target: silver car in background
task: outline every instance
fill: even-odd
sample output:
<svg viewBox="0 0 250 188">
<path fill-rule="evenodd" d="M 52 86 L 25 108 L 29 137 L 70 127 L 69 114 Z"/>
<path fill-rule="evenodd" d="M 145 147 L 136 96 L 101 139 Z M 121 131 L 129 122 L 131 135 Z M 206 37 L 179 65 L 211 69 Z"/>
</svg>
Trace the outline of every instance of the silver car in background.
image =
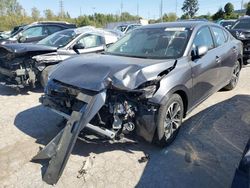
<svg viewBox="0 0 250 188">
<path fill-rule="evenodd" d="M 81 54 L 96 53 L 104 51 L 107 45 L 113 44 L 115 42 L 120 38 L 120 35 L 102 29 L 98 29 L 90 26 L 80 28 L 64 30 L 53 34 L 40 41 L 36 44 L 23 44 L 19 43 L 15 44 L 8 44 L 0 46 L 0 77 L 4 77 L 3 78 L 7 85 L 18 86 L 16 87 L 23 88 L 27 86 L 36 87 L 38 83 L 41 83 L 44 87 L 47 81 L 48 73 L 55 65 L 62 61 L 71 57 L 77 56 Z"/>
</svg>

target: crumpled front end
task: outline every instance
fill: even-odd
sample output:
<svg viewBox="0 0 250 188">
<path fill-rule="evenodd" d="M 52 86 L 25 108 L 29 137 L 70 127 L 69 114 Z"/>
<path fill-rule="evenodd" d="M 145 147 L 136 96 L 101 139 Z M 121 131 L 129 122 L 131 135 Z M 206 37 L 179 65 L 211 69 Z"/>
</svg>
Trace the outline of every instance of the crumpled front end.
<svg viewBox="0 0 250 188">
<path fill-rule="evenodd" d="M 105 91 L 107 97 L 104 104 L 100 110 L 91 121 L 90 123 L 96 126 L 104 128 L 115 132 L 117 137 L 121 134 L 127 134 L 135 132 L 144 137 L 147 141 L 151 142 L 152 141 L 155 129 L 155 115 L 160 104 L 151 103 L 148 99 L 152 97 L 156 91 L 158 86 L 152 82 L 148 82 L 142 85 L 134 90 L 124 90 L 116 88 L 111 85 L 108 86 L 103 90 L 98 92 L 89 90 L 82 89 L 65 84 L 55 80 L 50 80 L 45 90 L 45 94 L 40 98 L 40 102 L 45 106 L 49 107 L 55 111 L 59 114 L 64 114 L 69 116 L 75 111 L 79 112 L 84 104 L 83 100 L 79 100 L 79 94 L 82 93 L 92 96 L 96 95 L 101 92 Z"/>
<path fill-rule="evenodd" d="M 38 54 L 46 53 L 50 51 L 55 49 L 43 49 L 46 47 L 40 47 L 40 46 L 36 47 L 29 44 L 22 44 L 25 46 L 23 47 L 19 44 L 14 44 L 16 45 L 11 45 L 1 46 L 0 49 L 0 75 L 6 83 L 6 85 L 11 85 L 19 88 L 23 88 L 27 86 L 30 86 L 35 89 L 36 83 L 39 79 L 40 74 L 44 67 L 39 67 L 39 65 L 35 59 L 32 59 L 32 57 Z M 38 47 L 42 48 L 40 50 L 40 52 Z"/>
<path fill-rule="evenodd" d="M 1 76 L 8 85 L 13 85 L 22 88 L 28 85 L 33 85 L 36 80 L 35 76 L 36 72 L 33 67 L 33 60 L 22 56 L 20 57 L 16 57 L 14 53 L 9 52 L 6 50 L 1 49 L 0 56 L 0 74 Z"/>
<path fill-rule="evenodd" d="M 53 111 L 67 119 L 66 127 L 42 150 L 33 158 L 34 161 L 44 159 L 50 159 L 49 165 L 43 176 L 43 180 L 50 184 L 55 184 L 59 179 L 67 162 L 67 161 L 80 132 L 85 130 L 85 128 L 107 138 L 113 139 L 117 139 L 126 134 L 136 133 L 142 136 L 148 141 L 152 141 L 156 126 L 155 125 L 155 114 L 157 113 L 158 105 L 149 102 L 146 98 L 152 95 L 155 90 L 153 87 L 147 88 L 147 86 L 131 91 L 120 90 L 112 87 L 112 85 L 99 92 L 86 90 L 67 85 L 55 80 L 50 80 L 45 91 L 45 95 L 40 98 L 41 103 L 45 106 L 49 107 Z M 151 88 L 154 91 L 150 91 Z"/>
<path fill-rule="evenodd" d="M 45 90 L 45 94 L 40 99 L 41 103 L 49 108 L 53 111 L 67 119 L 67 123 L 65 128 L 42 150 L 32 160 L 50 159 L 49 165 L 43 177 L 46 182 L 50 184 L 54 184 L 58 181 L 80 132 L 85 130 L 85 128 L 105 137 L 112 139 L 116 139 L 128 134 L 136 133 L 151 142 L 153 139 L 156 128 L 156 117 L 160 105 L 150 100 L 155 94 L 159 88 L 161 80 L 170 72 L 175 68 L 177 61 L 161 62 L 157 63 L 153 62 L 146 65 L 148 66 L 126 63 L 125 61 L 119 64 L 112 63 L 112 62 L 104 64 L 92 62 L 91 63 L 77 62 L 80 58 L 73 61 L 70 68 L 74 70 L 74 74 L 67 68 L 71 62 L 64 62 L 52 72 Z M 108 61 L 110 57 L 106 57 Z"/>
</svg>

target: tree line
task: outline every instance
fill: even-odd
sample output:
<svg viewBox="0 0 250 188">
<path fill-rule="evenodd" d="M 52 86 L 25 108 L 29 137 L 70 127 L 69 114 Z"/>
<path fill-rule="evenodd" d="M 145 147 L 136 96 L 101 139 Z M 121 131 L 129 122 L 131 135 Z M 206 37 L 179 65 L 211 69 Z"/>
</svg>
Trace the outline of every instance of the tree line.
<svg viewBox="0 0 250 188">
<path fill-rule="evenodd" d="M 27 24 L 37 21 L 44 21 L 48 20 L 61 21 L 66 21 L 71 23 L 75 23 L 78 27 L 82 26 L 91 25 L 98 27 L 104 27 L 108 23 L 112 22 L 127 21 L 133 21 L 141 19 L 141 17 L 132 15 L 127 12 L 123 12 L 123 13 L 119 15 L 111 14 L 106 14 L 96 13 L 92 15 L 81 15 L 76 18 L 72 18 L 68 12 L 62 12 L 55 14 L 51 9 L 47 9 L 41 12 L 40 10 L 35 7 L 33 7 L 31 11 L 31 15 L 28 15 L 26 11 L 20 4 L 17 0 L 0 0 L 0 31 L 9 30 L 18 25 Z M 199 9 L 199 4 L 198 0 L 184 0 L 182 8 L 183 14 L 179 19 L 198 18 L 204 18 L 209 20 L 230 19 L 236 19 L 243 14 L 235 13 L 233 4 L 227 3 L 224 7 L 219 9 L 214 15 L 209 14 L 197 16 L 196 14 Z M 174 21 L 178 19 L 177 15 L 174 13 L 165 13 L 161 18 L 154 20 L 155 19 L 149 20 L 149 23 L 153 23 L 162 22 Z M 246 15 L 250 15 L 250 1 L 244 5 L 246 11 Z"/>
<path fill-rule="evenodd" d="M 123 13 L 119 15 L 111 14 L 106 14 L 96 13 L 92 15 L 81 15 L 76 18 L 72 18 L 68 12 L 62 12 L 55 14 L 51 9 L 47 9 L 42 12 L 34 6 L 31 11 L 31 15 L 28 15 L 26 11 L 20 4 L 17 0 L 0 0 L 0 31 L 11 30 L 15 26 L 20 25 L 27 24 L 38 21 L 45 21 L 49 20 L 58 21 L 66 21 L 71 23 L 75 23 L 78 27 L 83 26 L 90 25 L 98 27 L 104 27 L 108 23 L 112 22 L 125 21 L 135 21 L 140 19 L 140 17 L 132 15 L 127 12 L 123 12 Z"/>
</svg>

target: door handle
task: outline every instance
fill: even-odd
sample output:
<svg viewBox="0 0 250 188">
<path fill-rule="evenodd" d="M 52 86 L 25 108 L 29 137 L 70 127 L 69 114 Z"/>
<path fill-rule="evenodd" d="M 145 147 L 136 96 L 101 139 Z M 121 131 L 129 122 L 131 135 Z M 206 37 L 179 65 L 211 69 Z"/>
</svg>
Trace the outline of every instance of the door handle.
<svg viewBox="0 0 250 188">
<path fill-rule="evenodd" d="M 221 63 L 221 57 L 217 56 L 216 57 L 216 63 Z"/>
</svg>

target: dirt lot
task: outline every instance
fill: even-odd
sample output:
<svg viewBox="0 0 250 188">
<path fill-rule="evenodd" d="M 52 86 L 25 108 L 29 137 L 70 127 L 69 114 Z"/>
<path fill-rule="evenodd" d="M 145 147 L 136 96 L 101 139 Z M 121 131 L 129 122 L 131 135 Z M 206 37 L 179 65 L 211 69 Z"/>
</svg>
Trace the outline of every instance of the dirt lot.
<svg viewBox="0 0 250 188">
<path fill-rule="evenodd" d="M 78 141 L 64 172 L 56 187 L 96 187 L 154 187 L 215 187 L 230 187 L 235 169 L 241 157 L 242 152 L 250 136 L 250 65 L 242 70 L 240 81 L 236 89 L 230 92 L 218 92 L 212 96 L 203 103 L 191 114 L 187 117 L 176 141 L 169 147 L 162 149 L 158 148 L 143 141 L 134 141 L 124 140 L 120 142 L 109 142 L 102 140 L 88 142 Z M 31 158 L 38 152 L 39 146 L 43 146 L 53 138 L 61 128 L 57 127 L 62 119 L 39 104 L 38 99 L 42 93 L 41 91 L 31 92 L 20 94 L 14 90 L 0 85 L 0 167 L 1 171 L 0 176 L 0 187 L 51 187 L 41 180 L 41 173 L 43 169 L 41 164 L 30 162 Z M 140 164 L 138 160 L 147 154 L 151 157 L 149 160 Z M 86 173 L 80 173 L 78 172 L 82 167 L 85 162 Z"/>
</svg>

